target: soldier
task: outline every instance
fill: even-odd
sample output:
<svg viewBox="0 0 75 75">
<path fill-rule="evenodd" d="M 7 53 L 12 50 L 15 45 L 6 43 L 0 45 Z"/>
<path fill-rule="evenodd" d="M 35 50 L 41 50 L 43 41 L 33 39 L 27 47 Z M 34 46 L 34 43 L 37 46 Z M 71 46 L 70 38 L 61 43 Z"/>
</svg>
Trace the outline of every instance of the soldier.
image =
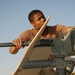
<svg viewBox="0 0 75 75">
<path fill-rule="evenodd" d="M 10 47 L 9 51 L 11 54 L 15 54 L 21 49 L 19 48 L 23 48 L 22 43 L 22 42 L 26 42 L 30 40 L 34 40 L 33 39 L 42 26 L 46 20 L 46 19 L 42 11 L 38 10 L 33 10 L 29 13 L 28 17 L 29 21 L 34 28 L 24 31 L 19 37 L 13 40 L 13 44 L 17 45 L 14 47 Z M 53 38 L 57 38 L 59 34 L 59 32 L 62 32 L 64 35 L 72 29 L 74 27 L 69 27 L 59 24 L 58 24 L 54 26 L 47 26 L 44 31 L 40 38 L 41 39 L 46 39 Z M 44 71 L 45 75 L 55 75 L 56 73 L 52 68 L 48 68 L 46 69 L 47 68 L 44 69 L 40 72 Z M 52 55 L 50 55 L 49 59 L 52 59 Z M 42 74 L 41 72 L 40 74 Z"/>
</svg>

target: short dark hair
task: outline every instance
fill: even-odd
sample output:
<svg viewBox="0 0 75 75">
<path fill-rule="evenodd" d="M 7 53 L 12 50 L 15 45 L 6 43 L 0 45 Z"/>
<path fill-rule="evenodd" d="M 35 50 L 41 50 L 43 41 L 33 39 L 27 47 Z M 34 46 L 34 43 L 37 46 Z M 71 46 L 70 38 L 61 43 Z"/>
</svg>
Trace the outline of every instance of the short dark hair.
<svg viewBox="0 0 75 75">
<path fill-rule="evenodd" d="M 34 17 L 34 15 L 35 15 L 40 12 L 41 13 L 43 14 L 43 12 L 39 10 L 33 10 L 29 13 L 28 18 L 30 22 L 32 22 Z"/>
</svg>

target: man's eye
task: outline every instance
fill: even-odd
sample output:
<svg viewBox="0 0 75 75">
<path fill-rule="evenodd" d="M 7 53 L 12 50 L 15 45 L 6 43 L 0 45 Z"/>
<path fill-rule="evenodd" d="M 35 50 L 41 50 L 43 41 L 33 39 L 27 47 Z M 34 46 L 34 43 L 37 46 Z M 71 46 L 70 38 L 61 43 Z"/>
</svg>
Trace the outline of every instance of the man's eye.
<svg viewBox="0 0 75 75">
<path fill-rule="evenodd" d="M 46 17 L 42 16 L 43 19 Z"/>
<path fill-rule="evenodd" d="M 42 16 L 38 18 L 38 21 L 40 21 L 40 20 L 45 18 L 46 17 Z"/>
<path fill-rule="evenodd" d="M 41 20 L 41 18 L 38 18 L 38 20 Z"/>
</svg>

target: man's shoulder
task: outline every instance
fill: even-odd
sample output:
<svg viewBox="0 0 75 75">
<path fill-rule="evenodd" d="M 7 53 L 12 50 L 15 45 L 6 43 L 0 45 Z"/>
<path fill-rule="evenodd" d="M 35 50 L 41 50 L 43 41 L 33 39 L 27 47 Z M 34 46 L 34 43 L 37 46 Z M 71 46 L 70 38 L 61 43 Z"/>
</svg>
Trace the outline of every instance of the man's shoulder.
<svg viewBox="0 0 75 75">
<path fill-rule="evenodd" d="M 29 29 L 25 30 L 20 34 L 23 35 L 29 34 L 33 32 L 34 28 Z"/>
<path fill-rule="evenodd" d="M 49 27 L 49 25 L 46 27 L 50 28 L 54 28 L 58 26 L 61 26 L 57 24 L 55 25 L 50 25 Z"/>
<path fill-rule="evenodd" d="M 48 26 L 48 29 L 60 29 L 66 27 L 64 25 L 60 24 L 55 24 L 57 25 Z"/>
<path fill-rule="evenodd" d="M 60 24 L 56 24 L 56 26 L 60 26 L 60 27 L 65 25 Z"/>
<path fill-rule="evenodd" d="M 61 24 L 56 24 L 54 25 L 48 25 L 48 27 L 52 27 L 61 26 L 65 26 Z"/>
<path fill-rule="evenodd" d="M 34 30 L 34 28 L 30 28 L 32 29 L 28 29 L 23 32 L 30 32 Z"/>
</svg>

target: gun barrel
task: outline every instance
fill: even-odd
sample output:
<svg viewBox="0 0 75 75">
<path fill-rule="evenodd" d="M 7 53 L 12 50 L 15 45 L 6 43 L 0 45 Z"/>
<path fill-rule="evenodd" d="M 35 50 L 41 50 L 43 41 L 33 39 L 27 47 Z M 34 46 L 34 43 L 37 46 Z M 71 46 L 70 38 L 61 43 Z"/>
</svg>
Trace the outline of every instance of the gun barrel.
<svg viewBox="0 0 75 75">
<path fill-rule="evenodd" d="M 41 39 L 40 42 L 39 40 L 35 46 L 51 46 L 51 44 L 53 41 L 54 40 L 46 39 Z M 7 42 L 9 43 L 0 43 L 0 47 L 6 47 L 17 46 L 15 45 L 11 42 Z M 31 41 L 27 41 L 29 42 L 24 42 L 23 41 L 22 46 L 28 46 L 29 45 Z"/>
<path fill-rule="evenodd" d="M 0 47 L 6 47 L 17 46 L 15 45 L 11 42 L 7 42 L 9 43 L 0 43 Z M 29 42 L 23 42 L 22 45 L 24 46 L 28 46 L 29 44 Z"/>
</svg>

